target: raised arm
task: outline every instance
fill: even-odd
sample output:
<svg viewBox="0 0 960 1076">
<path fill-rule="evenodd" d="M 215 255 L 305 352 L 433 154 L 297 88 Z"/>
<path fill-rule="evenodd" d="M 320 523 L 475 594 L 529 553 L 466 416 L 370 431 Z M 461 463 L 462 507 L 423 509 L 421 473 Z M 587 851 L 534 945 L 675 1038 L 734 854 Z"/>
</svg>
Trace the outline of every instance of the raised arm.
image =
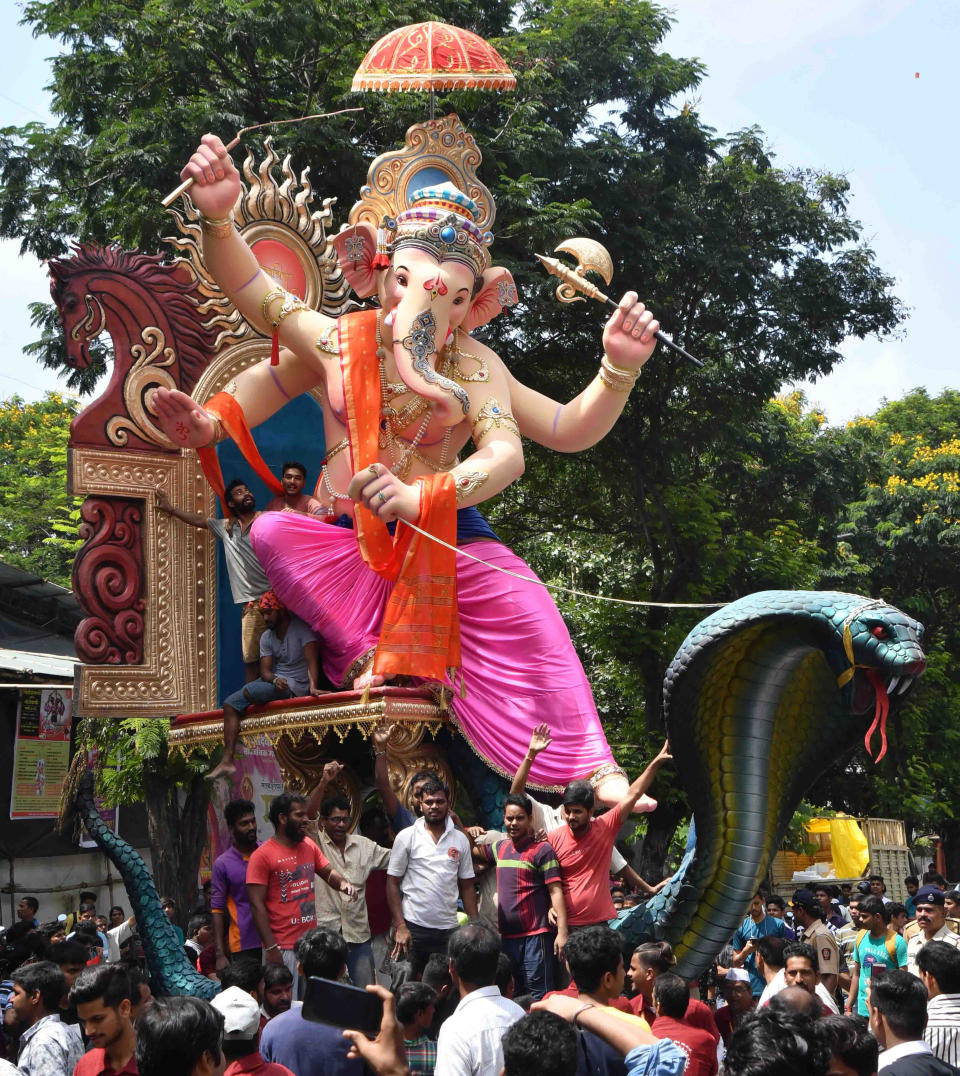
<svg viewBox="0 0 960 1076">
<path fill-rule="evenodd" d="M 376 786 L 381 796 L 385 812 L 392 823 L 400 806 L 399 800 L 390 783 L 387 761 L 387 753 L 389 738 L 394 727 L 392 723 L 375 727 L 371 734 L 372 747 L 374 756 L 374 773 Z"/>
<path fill-rule="evenodd" d="M 312 821 L 316 820 L 319 814 L 320 807 L 332 782 L 338 777 L 343 768 L 343 764 L 336 761 L 331 761 L 325 764 L 319 781 L 311 793 L 306 806 L 308 818 Z"/>
<path fill-rule="evenodd" d="M 645 793 L 652 783 L 659 769 L 666 762 L 673 758 L 669 750 L 669 744 L 665 742 L 661 750 L 641 774 L 629 787 L 626 794 L 619 803 L 621 818 L 626 818 L 632 810 L 638 799 Z"/>
<path fill-rule="evenodd" d="M 250 248 L 233 225 L 233 208 L 242 193 L 239 174 L 219 137 L 207 134 L 180 175 L 194 180 L 190 198 L 202 216 L 202 240 L 204 264 L 219 286 L 249 324 L 268 337 L 277 328 L 279 340 L 291 350 L 281 352 L 279 365 L 271 366 L 267 359 L 237 375 L 234 394 L 250 427 L 258 425 L 281 408 L 286 402 L 320 383 L 325 378 L 325 366 L 333 357 L 317 349 L 316 340 L 336 323 L 285 292 L 262 270 Z M 217 430 L 200 405 L 179 391 L 158 389 L 152 397 L 159 423 L 173 443 L 188 447 L 200 447 L 211 442 Z"/>
<path fill-rule="evenodd" d="M 525 788 L 530 769 L 538 754 L 549 746 L 551 742 L 550 729 L 546 723 L 542 723 L 534 728 L 527 751 L 513 779 L 510 789 L 510 794 L 521 795 L 525 792 Z"/>
<path fill-rule="evenodd" d="M 594 445 L 610 431 L 625 407 L 633 378 L 654 351 L 656 344 L 654 335 L 660 325 L 638 300 L 636 292 L 627 292 L 603 329 L 603 350 L 607 363 L 577 397 L 564 404 L 523 385 L 510 375 L 510 391 L 516 417 L 523 435 L 547 447 L 564 452 L 579 452 Z"/>
</svg>

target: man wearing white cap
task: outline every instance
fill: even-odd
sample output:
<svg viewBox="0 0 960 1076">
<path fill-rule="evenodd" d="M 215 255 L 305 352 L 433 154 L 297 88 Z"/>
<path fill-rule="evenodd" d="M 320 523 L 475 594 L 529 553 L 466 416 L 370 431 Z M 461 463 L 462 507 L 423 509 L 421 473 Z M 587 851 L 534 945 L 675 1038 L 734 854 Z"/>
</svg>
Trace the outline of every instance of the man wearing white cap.
<svg viewBox="0 0 960 1076">
<path fill-rule="evenodd" d="M 749 972 L 742 968 L 733 967 L 729 969 L 723 983 L 723 996 L 728 1004 L 715 1012 L 716 1025 L 726 1046 L 732 1033 L 739 1025 L 745 1015 L 754 1009 L 756 1003 L 751 986 L 751 980 Z"/>
<path fill-rule="evenodd" d="M 233 985 L 212 998 L 211 1004 L 224 1018 L 223 1052 L 228 1064 L 223 1076 L 295 1076 L 285 1065 L 265 1061 L 259 1052 L 260 1011 L 256 1000 L 248 993 Z"/>
</svg>

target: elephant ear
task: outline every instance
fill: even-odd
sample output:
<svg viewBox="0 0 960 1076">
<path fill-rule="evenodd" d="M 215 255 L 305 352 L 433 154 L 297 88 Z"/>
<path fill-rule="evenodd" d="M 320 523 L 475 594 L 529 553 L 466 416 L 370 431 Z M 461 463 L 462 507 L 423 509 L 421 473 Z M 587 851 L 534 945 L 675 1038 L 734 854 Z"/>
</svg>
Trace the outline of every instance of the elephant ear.
<svg viewBox="0 0 960 1076">
<path fill-rule="evenodd" d="M 468 332 L 487 323 L 502 312 L 503 308 L 515 305 L 518 301 L 517 289 L 511 274 L 506 268 L 494 266 L 483 273 L 483 283 L 479 292 L 475 297 L 462 327 Z"/>
<path fill-rule="evenodd" d="M 376 249 L 376 230 L 364 221 L 339 232 L 332 240 L 340 266 L 354 292 L 361 298 L 365 298 L 375 293 L 377 289 L 377 272 L 372 265 Z"/>
</svg>

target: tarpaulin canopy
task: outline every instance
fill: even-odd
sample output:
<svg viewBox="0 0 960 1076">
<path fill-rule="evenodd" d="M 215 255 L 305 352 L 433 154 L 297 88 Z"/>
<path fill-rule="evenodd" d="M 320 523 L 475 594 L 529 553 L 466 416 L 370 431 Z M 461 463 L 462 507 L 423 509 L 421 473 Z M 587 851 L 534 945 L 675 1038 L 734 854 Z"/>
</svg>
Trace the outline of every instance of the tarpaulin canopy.
<svg viewBox="0 0 960 1076">
<path fill-rule="evenodd" d="M 835 875 L 839 878 L 855 878 L 861 876 L 869 862 L 869 849 L 867 840 L 855 818 L 846 817 L 811 819 L 804 827 L 810 834 L 829 833 L 831 852 Z"/>
</svg>

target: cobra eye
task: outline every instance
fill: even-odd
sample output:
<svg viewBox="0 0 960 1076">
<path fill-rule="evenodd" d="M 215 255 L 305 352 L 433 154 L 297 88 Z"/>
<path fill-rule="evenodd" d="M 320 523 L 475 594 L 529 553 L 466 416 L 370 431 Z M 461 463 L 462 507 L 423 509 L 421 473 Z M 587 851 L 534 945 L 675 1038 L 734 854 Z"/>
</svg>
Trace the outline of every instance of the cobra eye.
<svg viewBox="0 0 960 1076">
<path fill-rule="evenodd" d="M 872 628 L 872 634 L 879 639 L 886 639 L 890 637 L 890 634 L 888 630 L 885 626 L 878 624 Z"/>
</svg>

